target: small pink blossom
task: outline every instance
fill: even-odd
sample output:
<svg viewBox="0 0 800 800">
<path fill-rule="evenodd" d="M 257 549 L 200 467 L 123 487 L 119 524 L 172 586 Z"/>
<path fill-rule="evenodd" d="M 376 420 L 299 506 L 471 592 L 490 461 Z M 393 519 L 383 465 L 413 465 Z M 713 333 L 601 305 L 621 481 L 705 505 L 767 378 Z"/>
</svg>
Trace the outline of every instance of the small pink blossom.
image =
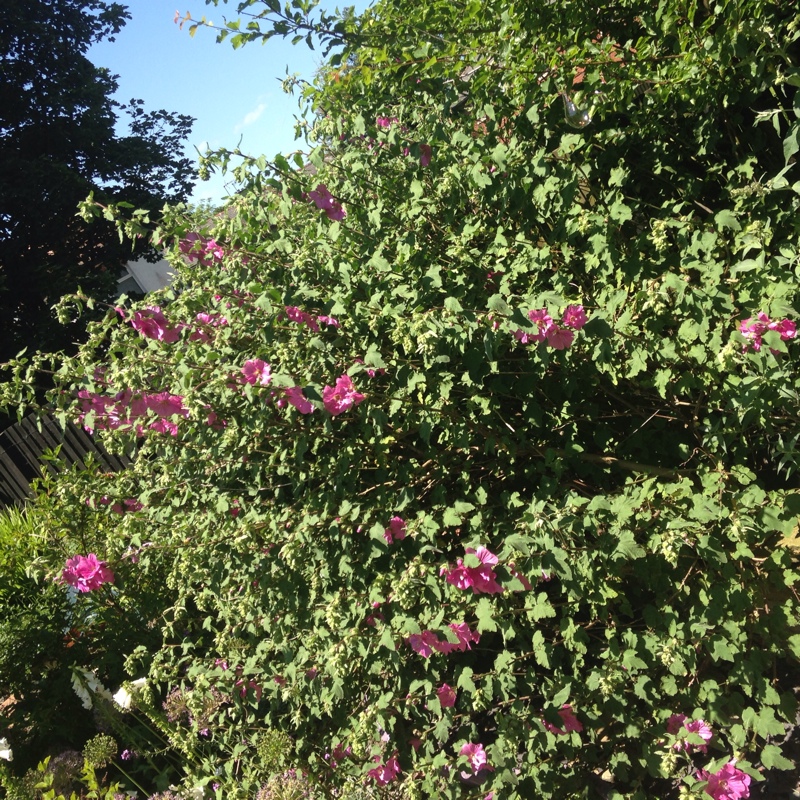
<svg viewBox="0 0 800 800">
<path fill-rule="evenodd" d="M 261 359 L 256 358 L 247 360 L 241 368 L 243 382 L 253 385 L 268 386 L 271 380 L 271 365 Z"/>
<path fill-rule="evenodd" d="M 323 403 L 327 411 L 335 416 L 355 407 L 365 399 L 365 395 L 357 392 L 350 377 L 345 373 L 338 378 L 334 387 L 326 385 L 323 389 Z"/>
<path fill-rule="evenodd" d="M 432 149 L 431 145 L 427 144 L 420 144 L 419 147 L 420 157 L 419 159 L 421 168 L 427 167 L 430 163 L 432 155 Z"/>
<path fill-rule="evenodd" d="M 314 408 L 312 404 L 305 396 L 302 391 L 302 387 L 298 386 L 283 389 L 285 399 L 302 414 L 309 414 L 313 412 Z"/>
<path fill-rule="evenodd" d="M 572 732 L 579 732 L 583 731 L 583 725 L 573 713 L 571 705 L 564 704 L 558 713 L 563 723 L 564 728 L 559 728 L 547 721 L 543 719 L 542 722 L 545 728 L 550 732 L 556 735 L 565 735 Z"/>
<path fill-rule="evenodd" d="M 399 541 L 405 538 L 406 534 L 406 524 L 404 520 L 397 516 L 391 518 L 389 525 L 385 530 L 384 537 L 388 544 L 390 545 L 395 541 Z"/>
<path fill-rule="evenodd" d="M 582 305 L 569 305 L 565 310 L 562 317 L 562 324 L 574 330 L 578 330 L 582 329 L 588 320 L 587 316 Z"/>
<path fill-rule="evenodd" d="M 456 691 L 447 684 L 445 683 L 437 689 L 437 694 L 441 707 L 444 708 L 452 707 L 455 705 L 457 697 Z"/>
<path fill-rule="evenodd" d="M 386 763 L 372 769 L 367 772 L 367 777 L 373 779 L 380 786 L 385 786 L 397 778 L 401 771 L 396 754 L 387 759 Z M 380 756 L 375 757 L 376 762 L 380 762 Z"/>
<path fill-rule="evenodd" d="M 390 128 L 392 124 L 398 122 L 398 118 L 394 117 L 378 116 L 376 119 L 376 125 L 377 127 L 386 129 Z"/>
<path fill-rule="evenodd" d="M 319 326 L 317 320 L 310 314 L 302 310 L 296 306 L 285 306 L 285 313 L 288 319 L 294 322 L 304 324 L 315 332 L 319 332 Z"/>
<path fill-rule="evenodd" d="M 684 737 L 673 745 L 673 749 L 689 752 L 695 749 L 705 753 L 708 750 L 706 745 L 695 745 L 685 740 L 686 733 L 693 733 L 698 735 L 706 742 L 710 741 L 713 736 L 713 732 L 709 725 L 702 719 L 694 720 L 688 720 L 685 714 L 676 713 L 670 716 L 667 722 L 667 732 L 673 735 L 680 734 Z"/>
<path fill-rule="evenodd" d="M 785 341 L 796 338 L 796 324 L 794 321 L 787 319 L 782 319 L 784 320 L 770 322 L 768 326 L 769 330 L 774 330 L 779 332 L 782 340 Z"/>
<path fill-rule="evenodd" d="M 494 771 L 494 768 L 488 763 L 488 759 L 483 746 L 481 743 L 466 743 L 459 752 L 459 755 L 466 756 L 469 762 L 473 775 L 476 775 L 483 770 L 488 771 Z M 469 773 L 462 771 L 460 776 L 466 780 L 473 776 Z"/>
<path fill-rule="evenodd" d="M 334 198 L 324 184 L 318 184 L 317 189 L 307 193 L 307 197 L 316 205 L 318 209 L 323 210 L 328 218 L 333 221 L 341 221 L 347 216 L 346 211 L 341 203 Z"/>
<path fill-rule="evenodd" d="M 546 335 L 547 344 L 554 349 L 559 350 L 567 349 L 572 344 L 575 335 L 573 331 L 560 327 L 554 322 L 548 329 Z"/>
<path fill-rule="evenodd" d="M 183 325 L 173 326 L 169 324 L 160 307 L 156 306 L 150 306 L 145 309 L 136 311 L 130 321 L 132 327 L 145 337 L 168 343 L 178 342 Z"/>
<path fill-rule="evenodd" d="M 476 555 L 481 565 L 477 567 L 469 567 L 465 566 L 462 559 L 458 559 L 456 567 L 449 570 L 444 567 L 440 570 L 440 574 L 446 574 L 446 581 L 457 588 L 464 590 L 470 588 L 477 594 L 484 593 L 490 594 L 501 593 L 505 590 L 497 582 L 496 575 L 492 567 L 498 563 L 497 557 L 482 545 L 476 549 L 466 548 L 466 553 Z"/>
<path fill-rule="evenodd" d="M 704 792 L 716 800 L 738 800 L 749 797 L 750 793 L 749 788 L 751 780 L 750 776 L 734 766 L 734 762 L 730 762 L 715 773 L 711 774 L 704 770 L 699 770 L 696 776 L 699 780 L 706 780 L 707 784 L 704 788 Z"/>
<path fill-rule="evenodd" d="M 339 321 L 335 318 L 331 316 L 325 315 L 317 315 L 317 322 L 321 324 L 327 325 L 331 327 L 337 328 L 341 327 Z"/>
<path fill-rule="evenodd" d="M 209 239 L 196 232 L 189 232 L 179 243 L 179 250 L 189 264 L 196 262 L 203 266 L 209 266 L 215 261 L 221 261 L 224 256 L 224 249 L 213 239 Z"/>
<path fill-rule="evenodd" d="M 93 591 L 106 583 L 113 583 L 115 579 L 113 572 L 107 567 L 106 562 L 98 560 L 93 552 L 86 556 L 76 555 L 66 561 L 60 580 L 82 593 Z"/>
<path fill-rule="evenodd" d="M 530 310 L 527 315 L 530 321 L 534 323 L 538 328 L 534 341 L 541 342 L 545 340 L 548 330 L 553 324 L 553 319 L 547 312 L 546 308 Z"/>
</svg>

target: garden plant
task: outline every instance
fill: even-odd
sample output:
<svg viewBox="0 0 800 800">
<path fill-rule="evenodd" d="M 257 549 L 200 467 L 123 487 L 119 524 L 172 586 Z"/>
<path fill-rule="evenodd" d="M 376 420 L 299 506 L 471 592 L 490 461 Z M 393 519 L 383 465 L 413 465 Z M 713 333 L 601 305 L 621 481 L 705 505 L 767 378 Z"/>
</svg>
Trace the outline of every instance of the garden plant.
<svg viewBox="0 0 800 800">
<path fill-rule="evenodd" d="M 301 100 L 299 153 L 267 159 L 229 150 L 206 155 L 200 168 L 233 170 L 240 190 L 216 216 L 173 205 L 157 216 L 89 201 L 81 208 L 167 250 L 177 275 L 173 286 L 140 302 L 113 303 L 75 356 L 29 354 L 9 363 L 1 399 L 21 411 L 44 406 L 94 432 L 107 448 L 133 457 L 126 471 L 66 470 L 45 482 L 26 512 L 42 536 L 21 577 L 27 593 L 59 607 L 49 628 L 62 645 L 46 666 L 66 689 L 40 695 L 36 709 L 3 712 L 15 759 L 5 770 L 6 791 L 25 792 L 24 774 L 60 746 L 104 752 L 108 780 L 145 796 L 193 798 L 385 797 L 396 798 L 748 798 L 796 768 L 780 747 L 796 720 L 800 633 L 797 589 L 800 411 L 795 302 L 800 274 L 800 22 L 792 3 L 744 0 L 527 3 L 510 0 L 379 0 L 364 13 L 319 14 L 306 2 L 250 1 L 217 34 L 237 46 L 289 34 L 328 52 L 313 85 L 287 79 Z M 42 630 L 9 623 L 5 611 L 1 636 L 31 653 Z M 43 737 L 36 732 L 58 702 L 77 720 Z M 98 301 L 80 294 L 61 302 L 64 320 Z M 22 710 L 29 689 L 17 682 L 12 693 Z M 208 22 L 184 18 L 182 24 L 207 35 Z"/>
</svg>

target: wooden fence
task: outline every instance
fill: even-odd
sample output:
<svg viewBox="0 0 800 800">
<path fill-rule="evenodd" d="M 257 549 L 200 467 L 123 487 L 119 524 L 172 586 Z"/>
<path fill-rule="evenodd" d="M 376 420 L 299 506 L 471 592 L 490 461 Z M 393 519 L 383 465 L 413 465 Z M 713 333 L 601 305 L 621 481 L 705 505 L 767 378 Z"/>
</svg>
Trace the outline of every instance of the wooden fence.
<svg viewBox="0 0 800 800">
<path fill-rule="evenodd" d="M 65 429 L 50 415 L 30 415 L 19 422 L 0 432 L 0 507 L 22 503 L 32 495 L 31 482 L 45 471 L 51 475 L 57 475 L 60 463 L 44 459 L 43 454 L 59 449 L 60 461 L 69 466 L 77 465 L 82 468 L 86 467 L 85 459 L 88 454 L 107 471 L 118 471 L 126 468 L 130 461 L 126 456 L 112 456 L 84 430 L 69 422 Z"/>
</svg>

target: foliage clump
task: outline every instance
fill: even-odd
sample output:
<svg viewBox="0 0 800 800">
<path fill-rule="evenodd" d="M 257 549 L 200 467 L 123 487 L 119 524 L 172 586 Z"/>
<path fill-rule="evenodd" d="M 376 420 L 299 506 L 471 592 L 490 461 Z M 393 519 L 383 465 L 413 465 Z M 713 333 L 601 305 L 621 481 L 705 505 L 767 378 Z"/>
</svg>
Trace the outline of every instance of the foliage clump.
<svg viewBox="0 0 800 800">
<path fill-rule="evenodd" d="M 288 768 L 332 796 L 441 797 L 746 797 L 774 770 L 794 768 L 779 746 L 797 711 L 793 677 L 800 652 L 796 582 L 798 397 L 796 323 L 800 52 L 796 15 L 782 4 L 744 0 L 687 8 L 676 2 L 543 5 L 485 2 L 417 4 L 384 0 L 330 34 L 345 43 L 307 90 L 309 153 L 245 160 L 236 170 L 242 189 L 226 211 L 209 220 L 173 208 L 153 236 L 170 249 L 177 283 L 145 303 L 110 310 L 77 357 L 63 361 L 53 404 L 135 459 L 125 473 L 67 472 L 50 484 L 46 508 L 57 524 L 48 566 L 57 578 L 75 553 L 108 563 L 116 579 L 78 597 L 71 612 L 90 635 L 128 637 L 103 663 L 108 675 L 122 663 L 165 704 L 139 702 L 135 724 L 161 738 L 180 766 L 161 768 L 199 796 L 261 797 Z M 5 393 L 20 397 L 28 365 L 20 363 Z"/>
</svg>

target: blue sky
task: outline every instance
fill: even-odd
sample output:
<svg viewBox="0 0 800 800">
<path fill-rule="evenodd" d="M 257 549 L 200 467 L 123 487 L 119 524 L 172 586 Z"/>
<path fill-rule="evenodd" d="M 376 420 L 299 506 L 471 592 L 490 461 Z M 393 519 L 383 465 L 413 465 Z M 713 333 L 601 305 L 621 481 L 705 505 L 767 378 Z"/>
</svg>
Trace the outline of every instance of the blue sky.
<svg viewBox="0 0 800 800">
<path fill-rule="evenodd" d="M 115 98 L 122 103 L 140 97 L 148 110 L 165 109 L 197 118 L 185 152 L 196 160 L 198 149 L 239 146 L 244 152 L 256 155 L 294 152 L 302 144 L 294 141 L 295 115 L 299 116 L 298 98 L 283 93 L 280 82 L 288 71 L 310 80 L 322 61 L 321 50 L 312 51 L 302 42 L 293 47 L 290 39 L 274 37 L 265 44 L 251 43 L 235 51 L 228 42 L 216 44 L 214 31 L 200 28 L 191 38 L 186 24 L 182 30 L 173 22 L 177 9 L 183 17 L 188 10 L 195 19 L 206 18 L 221 25 L 224 17 L 235 18 L 235 3 L 207 6 L 200 0 L 128 0 L 127 5 L 132 18 L 113 42 L 102 42 L 90 50 L 89 57 L 96 66 L 105 67 L 118 76 L 119 88 Z M 220 202 L 231 188 L 221 176 L 215 175 L 207 182 L 197 182 L 192 199 Z M 369 4 L 364 0 L 350 0 L 340 5 L 354 5 L 361 10 Z"/>
</svg>

